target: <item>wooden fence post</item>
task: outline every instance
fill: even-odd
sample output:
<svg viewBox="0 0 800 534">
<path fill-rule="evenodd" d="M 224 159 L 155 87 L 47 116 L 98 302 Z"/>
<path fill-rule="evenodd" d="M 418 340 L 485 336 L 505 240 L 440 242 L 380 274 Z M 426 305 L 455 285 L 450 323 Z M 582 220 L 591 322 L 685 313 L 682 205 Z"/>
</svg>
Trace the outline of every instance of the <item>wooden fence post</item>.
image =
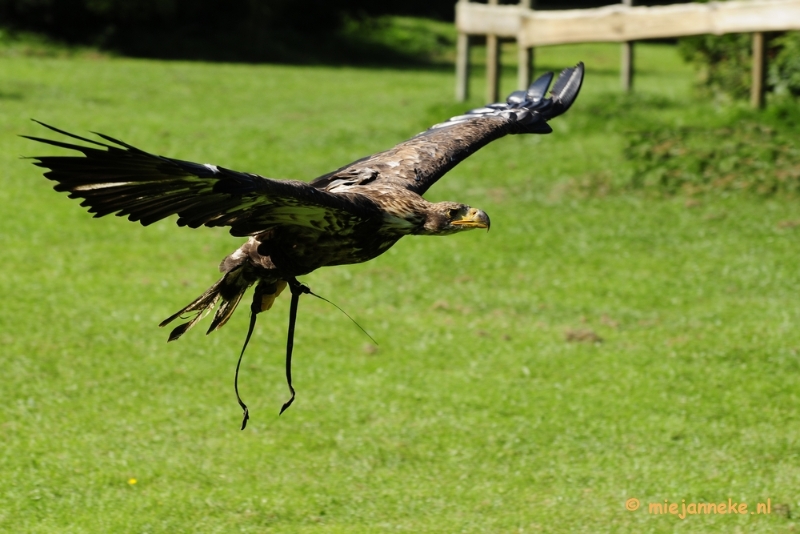
<svg viewBox="0 0 800 534">
<path fill-rule="evenodd" d="M 493 34 L 486 34 L 486 103 L 493 103 L 498 101 L 500 76 L 500 43 L 497 35 Z M 489 0 L 488 5 L 498 5 L 498 0 Z"/>
<path fill-rule="evenodd" d="M 461 102 L 466 101 L 469 95 L 470 56 L 470 36 L 463 32 L 458 32 L 457 42 L 456 69 L 456 84 L 455 91 L 456 101 Z M 459 0 L 460 3 L 468 3 L 470 0 Z"/>
<path fill-rule="evenodd" d="M 752 74 L 751 97 L 751 107 L 758 109 L 763 108 L 765 99 L 765 66 L 766 60 L 764 32 L 755 32 L 752 36 Z"/>
<path fill-rule="evenodd" d="M 621 81 L 622 89 L 627 92 L 631 92 L 633 85 L 634 59 L 634 45 L 632 41 L 622 42 L 621 67 Z M 633 6 L 633 0 L 623 0 L 622 3 L 626 6 Z"/>
<path fill-rule="evenodd" d="M 470 36 L 464 33 L 459 32 L 457 40 L 456 77 L 455 97 L 458 102 L 463 102 L 467 100 L 469 95 L 470 55 Z"/>
<path fill-rule="evenodd" d="M 523 90 L 527 89 L 532 80 L 534 67 L 533 63 L 534 59 L 534 51 L 532 47 L 525 47 L 521 46 L 517 38 L 518 56 L 517 60 L 518 64 L 518 79 L 517 83 L 518 89 Z M 535 7 L 535 0 L 520 0 L 520 8 L 531 9 Z"/>
</svg>

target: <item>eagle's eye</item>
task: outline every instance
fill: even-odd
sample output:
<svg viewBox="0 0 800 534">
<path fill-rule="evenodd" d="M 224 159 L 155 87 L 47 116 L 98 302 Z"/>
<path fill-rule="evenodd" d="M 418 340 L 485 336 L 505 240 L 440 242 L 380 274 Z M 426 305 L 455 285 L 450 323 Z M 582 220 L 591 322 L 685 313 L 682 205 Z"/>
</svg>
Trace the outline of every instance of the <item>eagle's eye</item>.
<svg viewBox="0 0 800 534">
<path fill-rule="evenodd" d="M 454 219 L 459 216 L 460 212 L 461 212 L 461 208 L 453 208 L 449 210 L 449 217 L 450 219 Z"/>
</svg>

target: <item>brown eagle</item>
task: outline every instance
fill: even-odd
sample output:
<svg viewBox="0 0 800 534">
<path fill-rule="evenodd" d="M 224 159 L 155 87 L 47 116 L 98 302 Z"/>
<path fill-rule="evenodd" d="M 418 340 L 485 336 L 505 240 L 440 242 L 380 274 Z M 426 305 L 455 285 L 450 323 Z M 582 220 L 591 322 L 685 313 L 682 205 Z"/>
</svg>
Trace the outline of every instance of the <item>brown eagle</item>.
<svg viewBox="0 0 800 534">
<path fill-rule="evenodd" d="M 173 329 L 168 340 L 176 340 L 216 306 L 208 333 L 225 324 L 248 289 L 255 284 L 249 329 L 241 354 L 248 343 L 258 313 L 270 309 L 276 297 L 289 285 L 292 295 L 286 362 L 287 380 L 292 397 L 281 407 L 284 411 L 295 398 L 290 375 L 293 335 L 299 295 L 311 291 L 296 279 L 321 267 L 364 262 L 379 256 L 405 235 L 446 235 L 476 228 L 488 229 L 491 221 L 484 211 L 456 202 L 430 203 L 421 196 L 444 174 L 487 143 L 509 134 L 551 133 L 547 121 L 567 111 L 578 95 L 585 71 L 582 63 L 563 71 L 546 98 L 553 74 L 542 75 L 525 91 L 516 91 L 503 103 L 491 104 L 440 123 L 389 150 L 365 157 L 309 182 L 270 179 L 209 164 L 200 164 L 151 154 L 103 134 L 98 134 L 106 143 L 81 137 L 41 123 L 44 127 L 92 146 L 28 136 L 23 137 L 79 152 L 84 156 L 35 156 L 35 165 L 49 169 L 44 176 L 56 182 L 55 191 L 67 192 L 98 218 L 113 213 L 146 226 L 176 213 L 178 226 L 228 226 L 233 236 L 247 237 L 247 241 L 220 263 L 221 278 L 199 297 L 159 325 L 164 326 L 181 317 L 189 320 Z M 238 394 L 238 363 L 235 384 L 237 399 L 244 412 L 243 429 L 249 413 Z"/>
</svg>

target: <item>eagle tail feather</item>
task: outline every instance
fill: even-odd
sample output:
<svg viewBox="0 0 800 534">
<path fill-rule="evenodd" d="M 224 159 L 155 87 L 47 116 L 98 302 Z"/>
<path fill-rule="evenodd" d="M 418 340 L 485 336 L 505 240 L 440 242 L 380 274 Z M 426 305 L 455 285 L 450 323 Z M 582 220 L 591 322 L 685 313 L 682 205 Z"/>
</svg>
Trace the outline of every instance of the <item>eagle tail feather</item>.
<svg viewBox="0 0 800 534">
<path fill-rule="evenodd" d="M 189 321 L 174 328 L 170 334 L 169 341 L 176 340 L 189 330 L 200 320 L 204 317 L 222 301 L 217 309 L 213 320 L 208 330 L 207 334 L 223 326 L 234 312 L 246 290 L 255 282 L 242 275 L 242 269 L 238 268 L 228 272 L 197 298 L 186 306 L 160 323 L 159 327 L 163 327 L 175 320 L 187 314 L 195 314 Z"/>
<path fill-rule="evenodd" d="M 213 331 L 224 326 L 232 315 L 242 298 L 249 285 L 241 288 L 232 299 L 223 300 L 223 302 L 217 310 L 211 324 L 205 334 L 209 334 Z"/>
</svg>

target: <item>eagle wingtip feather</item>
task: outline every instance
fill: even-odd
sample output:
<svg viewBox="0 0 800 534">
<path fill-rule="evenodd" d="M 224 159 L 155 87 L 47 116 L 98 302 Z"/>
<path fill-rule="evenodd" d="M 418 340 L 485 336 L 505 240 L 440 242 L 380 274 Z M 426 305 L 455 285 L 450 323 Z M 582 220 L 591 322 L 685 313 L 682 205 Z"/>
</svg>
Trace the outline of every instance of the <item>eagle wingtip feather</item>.
<svg viewBox="0 0 800 534">
<path fill-rule="evenodd" d="M 559 75 L 550 92 L 553 102 L 555 103 L 553 116 L 557 116 L 566 112 L 578 97 L 584 77 L 584 64 L 581 60 L 575 66 L 564 69 Z"/>
</svg>

